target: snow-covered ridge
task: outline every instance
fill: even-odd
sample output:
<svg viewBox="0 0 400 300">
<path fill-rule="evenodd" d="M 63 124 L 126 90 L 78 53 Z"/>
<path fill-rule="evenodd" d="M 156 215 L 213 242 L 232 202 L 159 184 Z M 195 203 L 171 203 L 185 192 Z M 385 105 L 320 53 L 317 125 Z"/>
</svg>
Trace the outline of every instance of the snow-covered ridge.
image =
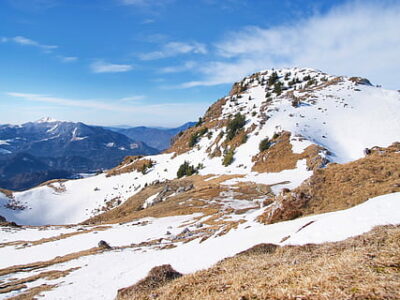
<svg viewBox="0 0 400 300">
<path fill-rule="evenodd" d="M 35 123 L 49 123 L 62 122 L 60 121 L 50 117 L 44 117 L 34 122 Z"/>
<path fill-rule="evenodd" d="M 266 225 L 257 221 L 270 208 L 274 209 L 279 197 L 296 194 L 299 190 L 281 191 L 285 189 L 295 189 L 316 172 L 306 164 L 309 158 L 302 156 L 310 147 L 317 150 L 317 159 L 321 156 L 333 162 L 348 162 L 364 156 L 363 150 L 376 145 L 384 147 L 400 140 L 400 93 L 373 86 L 364 79 L 332 76 L 312 69 L 293 69 L 267 70 L 254 74 L 235 84 L 231 93 L 219 102 L 218 114 L 205 115 L 203 122 L 183 133 L 177 141 L 184 151 L 167 153 L 145 157 L 129 157 L 112 171 L 83 179 L 54 182 L 25 191 L 6 195 L 0 192 L 0 215 L 19 224 L 41 225 L 79 223 L 102 213 L 104 206 L 114 208 L 125 202 L 124 206 L 108 212 L 125 216 L 125 206 L 133 214 L 120 221 L 104 218 L 98 222 L 112 222 L 111 226 L 87 221 L 84 225 L 8 228 L 0 228 L 0 256 L 9 258 L 0 262 L 0 269 L 20 264 L 24 272 L 13 271 L 1 278 L 7 286 L 15 286 L 22 280 L 47 271 L 72 270 L 63 277 L 49 280 L 45 278 L 26 282 L 27 288 L 11 291 L 4 296 L 11 297 L 44 283 L 57 285 L 51 290 L 40 293 L 46 299 L 114 299 L 117 289 L 131 285 L 143 278 L 152 267 L 169 263 L 179 272 L 188 273 L 209 267 L 221 260 L 260 243 L 289 244 L 298 245 L 342 240 L 368 231 L 377 225 L 400 224 L 400 194 L 397 186 L 387 190 L 388 194 L 376 197 L 367 194 L 362 204 L 344 210 L 306 216 L 292 220 Z M 296 158 L 292 166 L 273 172 L 253 168 L 258 161 L 271 161 L 273 150 L 286 146 Z M 228 123 L 239 113 L 245 118 L 243 129 L 234 139 L 245 133 L 246 137 L 234 142 L 227 139 Z M 385 161 L 386 156 L 397 162 L 399 151 L 397 146 L 391 148 L 390 157 L 382 147 L 354 164 L 361 165 L 365 162 Z M 76 258 L 59 263 L 44 264 L 33 271 L 23 265 L 62 257 L 75 252 Z M 177 170 L 186 162 L 197 168 L 199 175 L 177 180 Z M 150 212 L 167 210 L 174 212 L 183 206 L 189 210 L 182 214 L 155 217 Z M 272 141 L 269 150 L 260 152 L 259 143 L 267 138 Z M 106 241 L 112 248 L 104 250 L 95 248 L 99 241 Z M 232 163 L 223 165 L 224 157 L 230 151 L 233 155 Z M 346 167 L 338 165 L 317 172 L 323 175 L 334 167 Z M 76 128 L 71 136 L 81 138 Z M 206 214 L 212 206 L 218 213 Z M 111 142 L 105 141 L 103 146 L 113 148 Z M 236 227 L 229 228 L 229 222 L 236 223 Z M 191 187 L 182 189 L 182 182 Z M 188 141 L 194 136 L 189 146 Z"/>
<path fill-rule="evenodd" d="M 200 165 L 199 175 L 208 175 L 241 174 L 244 178 L 227 182 L 251 181 L 274 185 L 273 192 L 278 193 L 284 188 L 294 188 L 311 175 L 304 161 L 299 161 L 295 169 L 284 170 L 280 173 L 258 173 L 252 171 L 253 159 L 260 151 L 258 146 L 267 136 L 270 140 L 275 134 L 284 131 L 290 132 L 293 152 L 300 153 L 310 145 L 315 144 L 327 150 L 325 154 L 330 161 L 342 163 L 363 157 L 365 148 L 376 146 L 387 146 L 400 139 L 400 120 L 397 113 L 400 109 L 400 93 L 373 86 L 360 79 L 333 76 L 311 69 L 290 68 L 292 69 L 267 70 L 248 76 L 242 81 L 234 85 L 235 92 L 225 98 L 221 113 L 215 120 L 230 120 L 237 112 L 245 116 L 246 122 L 244 129 L 248 131 L 246 141 L 234 148 L 234 161 L 226 167 L 222 164 L 224 156 L 210 156 L 218 148 L 224 153 L 222 145 L 225 139 L 226 127 L 210 126 L 214 120 L 200 126 L 208 126 L 207 134 L 199 136 L 196 144 L 187 151 L 179 155 L 168 153 L 149 157 L 155 164 L 143 174 L 137 170 L 119 175 L 107 177 L 103 174 L 89 178 L 64 182 L 65 192 L 55 193 L 51 187 L 45 186 L 14 194 L 15 199 L 31 209 L 20 211 L 10 211 L 0 207 L 0 214 L 20 224 L 63 224 L 79 222 L 99 213 L 104 203 L 116 198 L 122 203 L 152 182 L 176 179 L 178 167 L 187 161 L 194 166 Z M 196 132 L 196 127 L 191 131 Z"/>
</svg>

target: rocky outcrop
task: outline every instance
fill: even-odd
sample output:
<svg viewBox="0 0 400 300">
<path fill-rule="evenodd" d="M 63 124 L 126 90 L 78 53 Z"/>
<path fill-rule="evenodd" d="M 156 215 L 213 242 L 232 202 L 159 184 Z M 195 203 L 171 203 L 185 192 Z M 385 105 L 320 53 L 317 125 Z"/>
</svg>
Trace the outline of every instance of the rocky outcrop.
<svg viewBox="0 0 400 300">
<path fill-rule="evenodd" d="M 177 195 L 181 193 L 187 192 L 193 189 L 194 187 L 193 183 L 184 181 L 176 183 L 166 183 L 162 189 L 152 201 L 144 203 L 143 208 L 147 208 L 164 201 L 169 197 L 173 195 Z"/>
</svg>

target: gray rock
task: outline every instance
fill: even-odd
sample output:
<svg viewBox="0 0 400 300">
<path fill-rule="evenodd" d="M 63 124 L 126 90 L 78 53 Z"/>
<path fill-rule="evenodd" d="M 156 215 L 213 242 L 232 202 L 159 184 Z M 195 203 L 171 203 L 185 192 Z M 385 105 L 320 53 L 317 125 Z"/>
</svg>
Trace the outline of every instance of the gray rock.
<svg viewBox="0 0 400 300">
<path fill-rule="evenodd" d="M 186 234 L 190 232 L 190 229 L 189 228 L 185 228 L 181 233 L 182 234 Z"/>
<path fill-rule="evenodd" d="M 185 191 L 185 187 L 183 186 L 182 186 L 178 187 L 178 189 L 176 191 L 177 194 L 181 193 Z"/>
<path fill-rule="evenodd" d="M 101 239 L 98 243 L 98 247 L 104 249 L 111 249 L 111 247 L 106 241 L 102 240 Z"/>
</svg>

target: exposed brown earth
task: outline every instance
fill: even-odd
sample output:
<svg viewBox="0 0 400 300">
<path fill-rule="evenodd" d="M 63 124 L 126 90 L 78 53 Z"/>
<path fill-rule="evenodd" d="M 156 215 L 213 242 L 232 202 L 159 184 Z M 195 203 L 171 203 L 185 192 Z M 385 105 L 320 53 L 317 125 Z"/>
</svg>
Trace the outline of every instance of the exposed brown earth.
<svg viewBox="0 0 400 300">
<path fill-rule="evenodd" d="M 174 141 L 170 148 L 163 153 L 175 153 L 175 156 L 186 152 L 192 149 L 189 144 L 191 137 L 198 132 L 205 129 L 209 130 L 215 128 L 220 128 L 226 125 L 226 120 L 213 120 L 209 118 L 204 117 L 204 121 L 201 125 L 192 127 L 184 131 L 181 136 L 177 136 Z"/>
<path fill-rule="evenodd" d="M 7 196 L 7 197 L 11 198 L 13 195 L 12 191 L 0 188 L 0 192 Z"/>
<path fill-rule="evenodd" d="M 39 240 L 29 241 L 15 241 L 3 243 L 0 243 L 0 249 L 1 247 L 12 246 L 19 246 L 18 250 L 19 249 L 27 247 L 35 246 L 37 245 L 55 241 L 65 239 L 76 235 L 83 234 L 91 232 L 96 232 L 106 230 L 112 227 L 110 226 L 101 226 L 97 227 L 94 227 L 94 228 L 78 230 L 73 232 L 61 234 L 60 235 L 47 238 L 43 238 Z"/>
<path fill-rule="evenodd" d="M 206 181 L 211 175 L 204 176 L 196 175 L 188 177 L 150 185 L 129 199 L 119 206 L 111 210 L 86 220 L 83 224 L 96 224 L 119 223 L 129 222 L 135 220 L 146 217 L 164 217 L 180 215 L 187 215 L 195 213 L 201 213 L 205 216 L 220 213 L 222 203 L 218 202 L 225 197 L 219 195 L 224 192 L 230 191 L 232 187 L 220 184 L 220 183 L 233 178 L 241 177 L 244 175 L 223 175 L 213 179 Z M 251 206 L 252 200 L 262 198 L 266 196 L 272 196 L 270 189 L 267 185 L 248 183 L 239 183 L 234 187 L 235 199 L 249 200 L 249 206 Z M 167 197 L 165 201 L 159 203 L 153 206 L 143 209 L 143 205 L 146 199 L 162 191 L 166 185 L 172 186 L 186 186 L 190 184 L 194 186 L 191 190 Z M 231 213 L 229 210 L 224 213 Z"/>
<path fill-rule="evenodd" d="M 9 282 L 2 284 L 0 284 L 0 294 L 22 289 L 27 287 L 26 284 L 27 283 L 35 281 L 39 279 L 43 279 L 52 280 L 63 277 L 80 268 L 73 268 L 63 271 L 50 271 L 42 272 L 38 274 L 21 279 L 17 280 L 13 280 Z"/>
<path fill-rule="evenodd" d="M 400 192 L 400 143 L 396 143 L 387 148 L 376 147 L 372 149 L 372 153 L 361 159 L 345 164 L 329 164 L 326 168 L 314 170 L 314 174 L 300 186 L 292 191 L 286 191 L 275 198 L 275 203 L 266 209 L 265 213 L 259 217 L 259 221 L 266 223 L 272 223 L 291 219 L 303 215 L 317 214 L 345 209 L 355 206 L 369 199 L 377 196 L 395 192 Z"/>
<path fill-rule="evenodd" d="M 125 299 L 145 300 L 154 299 L 164 300 L 183 299 L 238 299 L 242 300 L 259 299 L 323 300 L 330 299 L 400 299 L 400 226 L 381 226 L 366 234 L 340 242 L 315 245 L 272 247 L 267 245 L 254 247 L 240 254 L 222 261 L 211 268 L 173 280 L 160 287 L 137 290 L 131 297 L 116 298 L 120 300 Z"/>
<path fill-rule="evenodd" d="M 32 288 L 29 289 L 23 293 L 15 296 L 13 297 L 7 298 L 7 300 L 30 300 L 37 299 L 36 296 L 40 294 L 42 292 L 48 291 L 56 287 L 58 285 L 54 285 L 42 284 L 42 285 Z"/>
<path fill-rule="evenodd" d="M 323 166 L 326 161 L 318 154 L 325 149 L 316 145 L 309 145 L 301 154 L 293 153 L 290 141 L 291 133 L 289 132 L 282 132 L 277 138 L 271 141 L 273 144 L 270 148 L 257 154 L 253 159 L 254 164 L 252 170 L 259 173 L 266 172 L 279 172 L 290 169 L 295 169 L 298 161 L 302 159 L 307 159 L 307 166 L 311 169 L 315 169 Z"/>
<path fill-rule="evenodd" d="M 112 169 L 108 170 L 106 175 L 107 177 L 112 176 L 128 173 L 135 171 L 140 171 L 138 172 L 143 171 L 145 166 L 153 165 L 153 161 L 150 159 L 141 158 L 144 156 L 127 156 L 118 166 Z"/>
<path fill-rule="evenodd" d="M 151 269 L 146 278 L 143 279 L 134 285 L 130 287 L 121 289 L 118 292 L 117 299 L 135 299 L 135 295 L 141 293 L 145 293 L 162 286 L 171 281 L 182 276 L 182 274 L 176 271 L 169 265 L 164 265 L 156 267 Z"/>
</svg>

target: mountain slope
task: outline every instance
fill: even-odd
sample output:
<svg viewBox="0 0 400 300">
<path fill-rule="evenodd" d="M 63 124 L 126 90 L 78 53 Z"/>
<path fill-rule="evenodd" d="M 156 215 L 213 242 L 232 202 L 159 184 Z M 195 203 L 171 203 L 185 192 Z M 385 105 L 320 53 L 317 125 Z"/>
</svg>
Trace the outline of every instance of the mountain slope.
<svg viewBox="0 0 400 300">
<path fill-rule="evenodd" d="M 162 154 L 150 156 L 128 156 L 116 167 L 96 176 L 77 180 L 54 181 L 24 192 L 0 192 L 0 216 L 23 225 L 72 224 L 76 225 L 4 228 L 0 242 L 0 255 L 10 258 L 0 264 L 0 274 L 4 280 L 3 288 L 7 289 L 7 297 L 29 293 L 51 299 L 80 298 L 114 299 L 118 289 L 129 286 L 144 278 L 152 267 L 167 264 L 184 274 L 211 267 L 219 261 L 261 243 L 273 243 L 280 246 L 339 241 L 371 230 L 375 225 L 400 224 L 398 210 L 400 206 L 400 125 L 397 113 L 400 109 L 400 93 L 373 86 L 365 79 L 332 76 L 312 69 L 293 68 L 258 72 L 234 84 L 229 95 L 219 100 L 211 106 L 197 125 L 178 135 L 171 147 Z M 225 287 L 220 286 L 214 294 L 216 298 L 223 297 Z M 242 287 L 249 293 L 253 286 Z M 357 275 L 356 281 L 361 282 L 364 277 Z M 187 298 L 196 297 L 188 291 Z M 319 291 L 314 298 L 323 295 Z M 243 296 L 235 293 L 235 299 Z"/>
<path fill-rule="evenodd" d="M 171 143 L 171 139 L 180 132 L 185 130 L 195 125 L 195 122 L 188 122 L 176 128 L 159 128 L 140 126 L 141 127 L 123 128 L 108 128 L 110 129 L 123 134 L 134 140 L 143 142 L 152 147 L 162 151 L 170 147 Z"/>
<path fill-rule="evenodd" d="M 341 242 L 280 247 L 273 244 L 259 244 L 230 258 L 225 259 L 209 269 L 190 274 L 174 280 L 169 278 L 163 282 L 161 276 L 153 278 L 146 276 L 147 282 L 141 282 L 129 288 L 119 290 L 117 300 L 128 300 L 151 299 L 153 295 L 158 295 L 157 299 L 174 299 L 179 293 L 179 299 L 305 299 L 321 300 L 326 299 L 400 299 L 400 282 L 398 278 L 398 265 L 396 261 L 399 254 L 400 226 L 396 226 L 384 226 L 376 228 L 370 232 Z"/>
<path fill-rule="evenodd" d="M 155 181 L 175 180 L 180 166 L 186 161 L 195 167 L 200 167 L 198 171 L 200 175 L 235 175 L 237 179 L 232 179 L 226 183 L 231 184 L 249 181 L 271 186 L 272 193 L 278 194 L 283 188 L 295 188 L 303 181 L 312 175 L 312 169 L 323 166 L 327 162 L 346 162 L 364 156 L 364 149 L 375 145 L 386 146 L 399 140 L 400 123 L 395 112 L 400 111 L 400 93 L 372 86 L 359 78 L 334 77 L 315 70 L 294 68 L 256 73 L 235 84 L 229 96 L 222 98 L 209 108 L 203 118 L 203 124 L 190 128 L 183 133 L 166 153 L 150 157 L 151 165 L 146 171 L 131 169 L 127 166 L 136 164 L 137 157 L 127 161 L 125 166 L 120 165 L 115 169 L 122 169 L 118 176 L 108 176 L 104 174 L 91 178 L 63 183 L 67 192 L 54 194 L 51 187 L 44 186 L 26 192 L 15 193 L 14 198 L 32 208 L 27 216 L 24 210 L 7 214 L 10 218 L 22 224 L 58 224 L 80 222 L 109 208 L 105 203 L 114 202 L 113 207 L 122 203 L 139 192 L 143 187 Z M 282 146 L 289 147 L 289 153 L 293 153 L 292 162 L 288 168 L 265 173 L 262 166 L 272 150 L 279 153 Z M 61 200 L 69 209 L 56 205 L 49 208 L 53 213 L 45 216 L 37 211 L 38 216 L 33 223 L 32 217 L 36 211 L 36 204 L 42 211 L 44 202 L 57 203 Z M 239 112 L 245 117 L 245 124 L 229 139 L 234 122 L 234 116 Z M 269 148 L 260 152 L 259 143 L 268 138 Z M 285 132 L 291 133 L 284 143 L 279 140 L 285 136 Z M 227 156 L 231 156 L 231 164 L 223 165 Z M 287 154 L 282 157 L 281 163 L 290 156 Z M 309 147 L 318 147 L 310 152 Z M 274 91 L 278 85 L 281 91 Z M 306 155 L 296 155 L 302 153 L 310 153 Z M 60 213 L 62 221 L 57 219 Z"/>
</svg>

